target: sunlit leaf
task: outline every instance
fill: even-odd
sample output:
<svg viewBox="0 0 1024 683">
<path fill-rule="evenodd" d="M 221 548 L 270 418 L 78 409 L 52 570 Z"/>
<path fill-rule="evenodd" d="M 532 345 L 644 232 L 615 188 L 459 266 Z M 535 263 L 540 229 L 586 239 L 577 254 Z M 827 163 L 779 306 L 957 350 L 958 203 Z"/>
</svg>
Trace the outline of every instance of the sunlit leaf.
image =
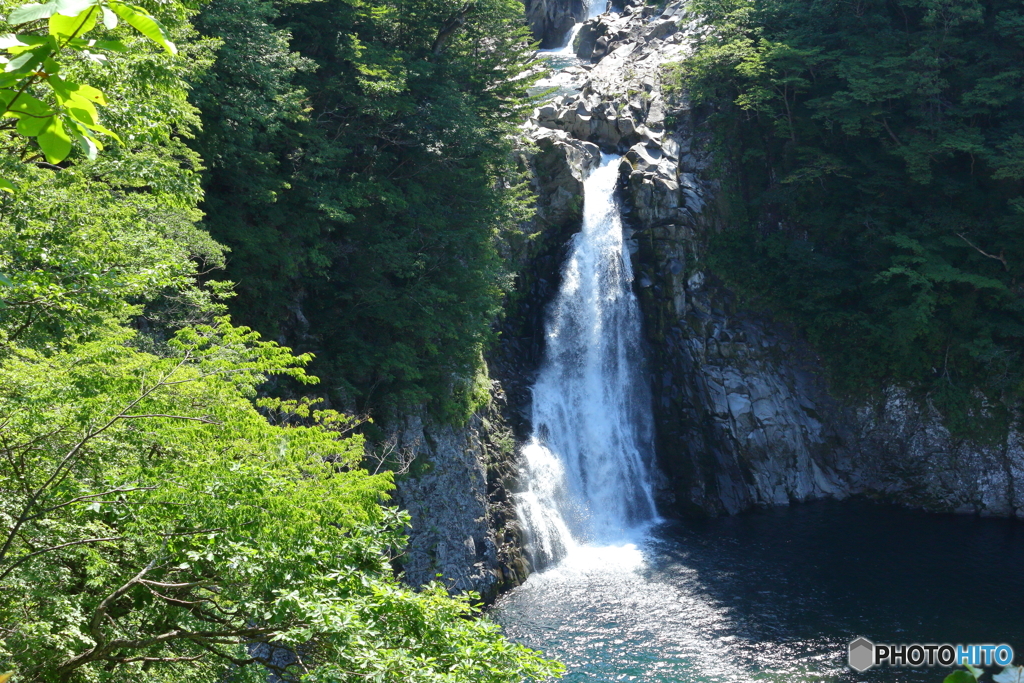
<svg viewBox="0 0 1024 683">
<path fill-rule="evenodd" d="M 57 8 L 57 12 L 62 15 L 73 17 L 79 15 L 87 9 L 95 5 L 97 0 L 56 0 Z"/>
<path fill-rule="evenodd" d="M 26 44 L 17 36 L 11 33 L 0 35 L 0 49 L 8 49 L 17 46 L 25 46 Z"/>
<path fill-rule="evenodd" d="M 62 39 L 81 36 L 95 27 L 99 13 L 95 7 L 90 7 L 80 14 L 73 16 L 67 16 L 60 14 L 55 14 L 49 18 L 49 33 Z"/>
<path fill-rule="evenodd" d="M 35 137 L 45 130 L 52 117 L 24 116 L 19 119 L 16 130 L 20 134 L 27 137 Z"/>
<path fill-rule="evenodd" d="M 141 8 L 118 2 L 111 2 L 110 7 L 119 17 L 132 26 L 148 38 L 161 46 L 171 54 L 176 54 L 177 50 L 175 45 L 170 40 L 165 30 L 154 18 Z"/>
<path fill-rule="evenodd" d="M 52 117 L 48 125 L 36 138 L 39 145 L 49 163 L 56 164 L 67 158 L 72 148 L 72 141 L 60 120 L 56 117 Z"/>
<path fill-rule="evenodd" d="M 86 155 L 88 159 L 92 160 L 96 158 L 98 151 L 102 150 L 102 144 L 97 140 L 88 135 L 76 132 L 74 134 L 75 139 L 79 146 Z"/>
<path fill-rule="evenodd" d="M 5 71 L 9 73 L 28 73 L 35 69 L 44 59 L 50 55 L 51 51 L 48 47 L 37 47 L 20 55 L 16 58 L 10 61 L 5 67 Z"/>
<path fill-rule="evenodd" d="M 108 30 L 112 30 L 116 28 L 118 24 L 118 18 L 116 14 L 107 7 L 105 5 L 102 9 L 103 21 L 104 25 Z"/>
<path fill-rule="evenodd" d="M 74 99 L 81 99 L 93 102 L 105 107 L 106 103 L 104 95 L 101 91 L 94 87 L 85 84 L 81 84 L 55 76 L 47 79 L 55 93 L 62 102 Z"/>
<path fill-rule="evenodd" d="M 40 117 L 44 117 L 53 113 L 52 109 L 40 100 L 26 93 L 20 93 L 7 104 L 8 111 L 13 113 Z"/>
<path fill-rule="evenodd" d="M 67 105 L 67 112 L 72 118 L 81 123 L 90 126 L 98 125 L 97 117 L 98 118 L 94 105 L 90 102 L 82 100 L 74 100 L 71 104 Z"/>
<path fill-rule="evenodd" d="M 9 24 L 16 25 L 30 22 L 49 17 L 58 11 L 58 4 L 56 0 L 52 0 L 46 4 L 32 3 L 23 6 L 15 10 L 9 15 L 7 20 Z"/>
</svg>

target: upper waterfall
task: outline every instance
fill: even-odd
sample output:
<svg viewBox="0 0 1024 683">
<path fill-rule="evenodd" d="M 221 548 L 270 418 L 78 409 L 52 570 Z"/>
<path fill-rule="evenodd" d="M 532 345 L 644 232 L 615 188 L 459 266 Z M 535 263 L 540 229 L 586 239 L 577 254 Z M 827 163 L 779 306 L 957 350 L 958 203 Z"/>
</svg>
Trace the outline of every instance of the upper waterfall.
<svg viewBox="0 0 1024 683">
<path fill-rule="evenodd" d="M 607 3 L 602 0 L 591 0 L 584 3 L 586 15 L 582 20 L 575 23 L 565 35 L 564 44 L 560 47 L 541 50 L 537 52 L 560 56 L 575 57 L 575 51 L 573 45 L 574 40 L 583 25 L 587 20 L 595 18 L 601 15 L 605 10 Z"/>
<path fill-rule="evenodd" d="M 527 527 L 528 543 L 536 563 L 542 564 L 559 558 L 579 543 L 612 541 L 656 516 L 648 471 L 652 455 L 653 431 L 649 390 L 643 370 L 639 308 L 631 287 L 633 278 L 629 257 L 624 248 L 621 218 L 614 196 L 620 156 L 604 155 L 600 166 L 585 180 L 583 229 L 573 237 L 560 290 L 551 306 L 546 326 L 546 354 L 533 390 L 532 435 L 523 450 L 526 488 L 518 497 L 519 512 Z"/>
</svg>

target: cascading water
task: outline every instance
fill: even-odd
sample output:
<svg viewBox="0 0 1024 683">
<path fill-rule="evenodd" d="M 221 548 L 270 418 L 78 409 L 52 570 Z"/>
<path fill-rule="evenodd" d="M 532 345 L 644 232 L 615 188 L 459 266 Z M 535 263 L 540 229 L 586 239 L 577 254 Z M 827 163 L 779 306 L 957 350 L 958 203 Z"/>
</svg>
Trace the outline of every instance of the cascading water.
<svg viewBox="0 0 1024 683">
<path fill-rule="evenodd" d="M 631 288 L 632 270 L 624 245 L 621 218 L 613 196 L 620 157 L 605 154 L 600 165 L 585 182 L 583 228 L 574 238 L 559 292 L 550 309 L 546 329 L 547 351 L 533 390 L 532 437 L 523 449 L 526 489 L 518 495 L 517 504 L 528 531 L 527 545 L 535 565 L 542 566 L 562 557 L 581 543 L 612 543 L 656 516 L 648 473 L 652 447 L 652 427 L 649 390 L 644 376 L 638 304 Z"/>
<path fill-rule="evenodd" d="M 541 50 L 538 52 L 559 56 L 575 57 L 575 51 L 573 45 L 575 38 L 585 21 L 599 16 L 604 10 L 606 6 L 605 0 L 591 0 L 585 3 L 585 9 L 586 15 L 583 21 L 575 23 L 567 33 L 563 46 L 546 50 Z"/>
</svg>

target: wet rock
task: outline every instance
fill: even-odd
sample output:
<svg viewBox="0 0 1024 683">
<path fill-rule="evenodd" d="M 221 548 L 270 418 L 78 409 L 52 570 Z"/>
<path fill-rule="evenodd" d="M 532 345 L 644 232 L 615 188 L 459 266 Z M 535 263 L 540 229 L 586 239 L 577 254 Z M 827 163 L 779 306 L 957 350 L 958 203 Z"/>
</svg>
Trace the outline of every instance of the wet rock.
<svg viewBox="0 0 1024 683">
<path fill-rule="evenodd" d="M 604 35 L 608 27 L 597 19 L 593 19 L 584 23 L 581 27 L 574 40 L 574 53 L 581 59 L 587 60 L 591 59 L 598 39 Z"/>
</svg>

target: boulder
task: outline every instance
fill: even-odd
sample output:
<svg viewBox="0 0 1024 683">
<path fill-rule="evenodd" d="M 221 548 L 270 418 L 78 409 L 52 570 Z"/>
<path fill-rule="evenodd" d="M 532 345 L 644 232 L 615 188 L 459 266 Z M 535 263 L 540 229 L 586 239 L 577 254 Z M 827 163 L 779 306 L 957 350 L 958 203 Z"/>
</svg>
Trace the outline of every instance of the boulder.
<svg viewBox="0 0 1024 683">
<path fill-rule="evenodd" d="M 583 24 L 578 32 L 574 41 L 574 50 L 577 56 L 581 59 L 587 60 L 591 59 L 597 40 L 607 31 L 607 26 L 598 19 L 591 19 Z"/>
<path fill-rule="evenodd" d="M 664 39 L 673 34 L 678 30 L 676 22 L 670 19 L 659 19 L 649 24 L 643 34 L 643 39 L 647 42 L 657 39 Z"/>
</svg>

